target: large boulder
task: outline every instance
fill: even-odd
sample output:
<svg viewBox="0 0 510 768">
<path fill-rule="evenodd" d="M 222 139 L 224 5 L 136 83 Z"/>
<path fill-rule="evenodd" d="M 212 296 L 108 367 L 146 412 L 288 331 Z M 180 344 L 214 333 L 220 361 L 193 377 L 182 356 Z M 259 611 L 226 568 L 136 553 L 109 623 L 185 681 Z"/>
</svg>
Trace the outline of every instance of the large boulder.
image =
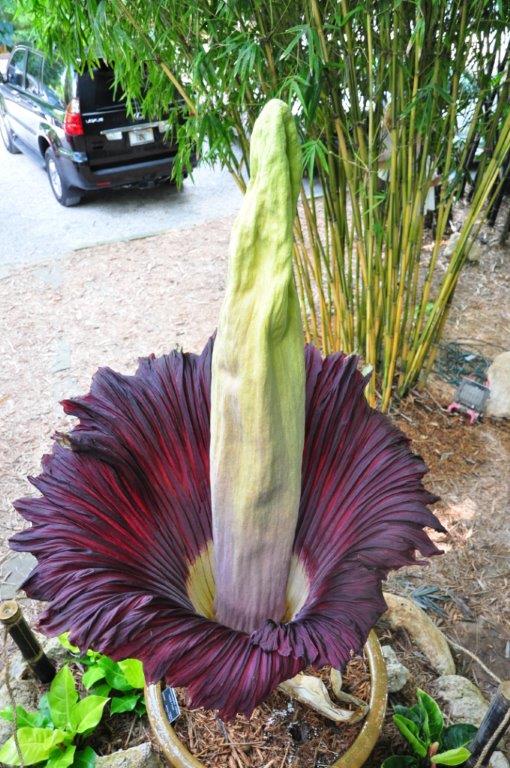
<svg viewBox="0 0 510 768">
<path fill-rule="evenodd" d="M 487 376 L 490 388 L 490 395 L 487 404 L 487 415 L 498 418 L 510 418 L 510 351 L 499 354 L 495 357 L 487 372 Z"/>
<path fill-rule="evenodd" d="M 479 726 L 488 708 L 489 703 L 476 685 L 468 679 L 459 675 L 442 675 L 434 682 L 434 693 L 454 722 L 460 722 L 473 724 Z"/>
</svg>

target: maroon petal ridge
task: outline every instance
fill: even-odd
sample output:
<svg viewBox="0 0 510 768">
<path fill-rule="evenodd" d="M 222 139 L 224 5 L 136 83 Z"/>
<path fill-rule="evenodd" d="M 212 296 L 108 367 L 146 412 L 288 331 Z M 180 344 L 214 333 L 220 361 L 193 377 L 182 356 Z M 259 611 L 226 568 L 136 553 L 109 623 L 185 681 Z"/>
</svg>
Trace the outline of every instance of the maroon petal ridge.
<svg viewBox="0 0 510 768">
<path fill-rule="evenodd" d="M 123 376 L 105 368 L 96 373 L 89 395 L 64 402 L 65 411 L 78 418 L 80 423 L 44 457 L 42 473 L 31 481 L 42 496 L 20 500 L 14 505 L 31 526 L 11 539 L 13 549 L 32 552 L 39 562 L 23 586 L 30 597 L 48 602 L 39 624 L 50 635 L 70 630 L 71 641 L 83 648 L 92 647 L 115 658 L 140 657 L 150 683 L 165 678 L 170 685 L 187 687 L 191 706 L 215 708 L 225 720 L 240 712 L 247 715 L 280 683 L 309 665 L 342 667 L 353 652 L 360 650 L 371 627 L 385 608 L 380 585 L 388 570 L 415 562 L 415 550 L 427 556 L 438 552 L 422 528 L 443 529 L 426 506 L 436 499 L 423 488 L 424 463 L 410 452 L 407 439 L 382 415 L 370 409 L 363 394 L 364 383 L 355 358 L 335 354 L 323 360 L 315 348 L 306 349 L 307 404 L 302 496 L 294 550 L 311 583 L 305 604 L 289 623 L 267 622 L 250 636 L 205 618 L 196 612 L 186 591 L 189 568 L 212 542 L 209 467 L 210 341 L 201 356 L 176 353 L 143 359 L 135 376 Z"/>
</svg>

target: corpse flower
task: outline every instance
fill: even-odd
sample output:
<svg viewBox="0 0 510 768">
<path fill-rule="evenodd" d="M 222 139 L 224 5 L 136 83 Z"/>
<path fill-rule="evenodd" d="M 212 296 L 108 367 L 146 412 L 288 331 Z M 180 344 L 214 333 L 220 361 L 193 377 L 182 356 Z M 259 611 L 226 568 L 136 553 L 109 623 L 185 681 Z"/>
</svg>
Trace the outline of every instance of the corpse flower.
<svg viewBox="0 0 510 768">
<path fill-rule="evenodd" d="M 18 500 L 15 507 L 32 526 L 11 538 L 12 548 L 33 553 L 39 562 L 23 586 L 29 596 L 48 603 L 39 625 L 49 635 L 70 631 L 70 641 L 83 649 L 92 647 L 117 659 L 132 657 L 142 659 L 147 680 L 186 688 L 191 706 L 218 709 L 222 718 L 249 713 L 278 685 L 310 665 L 342 667 L 362 647 L 373 624 L 385 608 L 380 584 L 389 569 L 414 563 L 416 550 L 427 556 L 439 552 L 422 529 L 443 530 L 427 505 L 435 500 L 421 485 L 426 466 L 410 452 L 406 438 L 381 414 L 368 407 L 356 358 L 337 353 L 323 359 L 317 349 L 303 344 L 297 294 L 292 273 L 292 229 L 301 175 L 300 151 L 294 122 L 285 103 L 275 100 L 266 104 L 254 128 L 251 149 L 251 179 L 232 236 L 228 285 L 216 335 L 199 355 L 176 353 L 143 359 L 135 375 L 125 376 L 104 367 L 95 374 L 89 395 L 64 402 L 64 410 L 78 419 L 78 425 L 43 458 L 42 474 L 30 480 L 42 496 Z"/>
</svg>

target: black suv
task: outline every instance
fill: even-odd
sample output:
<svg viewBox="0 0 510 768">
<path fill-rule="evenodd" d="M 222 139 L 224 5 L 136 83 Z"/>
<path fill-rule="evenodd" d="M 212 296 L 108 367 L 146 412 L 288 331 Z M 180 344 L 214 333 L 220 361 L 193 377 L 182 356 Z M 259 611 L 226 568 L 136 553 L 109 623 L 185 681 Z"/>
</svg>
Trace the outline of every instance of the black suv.
<svg viewBox="0 0 510 768">
<path fill-rule="evenodd" d="M 44 57 L 37 51 L 25 46 L 18 46 L 11 54 L 5 76 L 0 84 L 0 132 L 7 150 L 12 153 L 22 151 L 34 156 L 46 166 L 51 187 L 59 203 L 67 207 L 79 203 L 85 191 L 128 186 L 149 186 L 169 179 L 177 147 L 169 141 L 165 121 L 147 121 L 138 112 L 133 119 L 127 117 L 125 102 L 115 96 L 113 70 L 105 65 L 89 73 L 80 74 Z"/>
</svg>

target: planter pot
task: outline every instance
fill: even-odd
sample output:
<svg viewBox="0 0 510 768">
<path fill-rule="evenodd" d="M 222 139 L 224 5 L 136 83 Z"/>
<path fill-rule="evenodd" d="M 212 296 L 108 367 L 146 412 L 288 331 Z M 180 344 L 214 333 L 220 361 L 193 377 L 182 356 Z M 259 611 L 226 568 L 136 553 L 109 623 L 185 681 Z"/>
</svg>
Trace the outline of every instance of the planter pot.
<svg viewBox="0 0 510 768">
<path fill-rule="evenodd" d="M 387 690 L 386 669 L 379 642 L 374 631 L 371 631 L 365 646 L 365 654 L 368 662 L 371 680 L 371 688 L 369 710 L 360 732 L 351 747 L 332 764 L 331 768 L 361 768 L 378 740 L 381 730 L 386 710 Z M 163 705 L 161 684 L 146 685 L 145 697 L 147 712 L 153 734 L 168 763 L 175 768 L 207 768 L 204 764 L 194 757 L 178 737 L 169 722 Z"/>
</svg>

